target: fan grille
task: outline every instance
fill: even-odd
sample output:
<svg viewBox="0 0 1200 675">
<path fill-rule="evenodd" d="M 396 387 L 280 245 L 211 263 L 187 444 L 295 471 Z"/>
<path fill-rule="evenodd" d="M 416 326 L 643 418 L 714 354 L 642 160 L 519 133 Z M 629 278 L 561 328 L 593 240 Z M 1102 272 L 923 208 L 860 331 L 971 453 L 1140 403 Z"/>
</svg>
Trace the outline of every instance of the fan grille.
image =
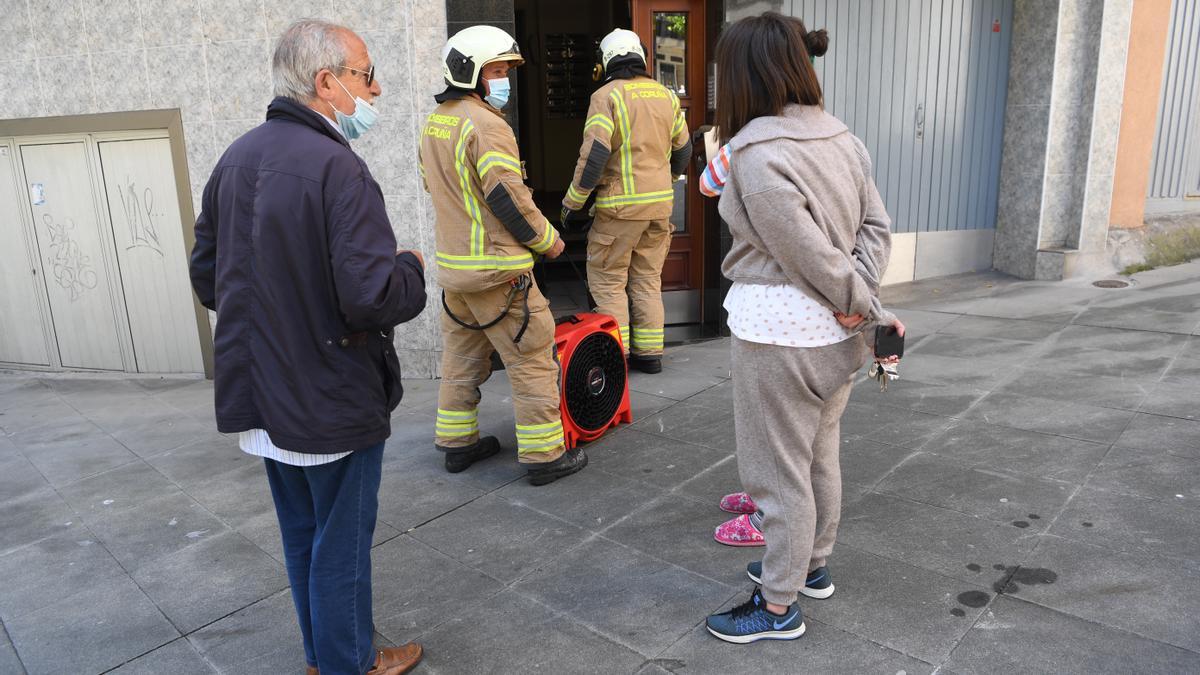
<svg viewBox="0 0 1200 675">
<path fill-rule="evenodd" d="M 578 427 L 586 431 L 596 431 L 604 428 L 617 412 L 623 398 L 626 374 L 623 353 L 618 343 L 612 336 L 605 333 L 593 333 L 582 340 L 573 352 L 568 365 L 565 378 L 565 401 L 570 415 Z"/>
</svg>

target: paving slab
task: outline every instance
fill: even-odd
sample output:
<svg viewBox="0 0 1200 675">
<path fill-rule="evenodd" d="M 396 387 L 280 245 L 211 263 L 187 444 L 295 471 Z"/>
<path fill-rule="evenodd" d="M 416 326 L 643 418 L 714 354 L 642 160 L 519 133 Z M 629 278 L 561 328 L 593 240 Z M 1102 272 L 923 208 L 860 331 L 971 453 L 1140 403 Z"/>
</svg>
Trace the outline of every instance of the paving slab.
<svg viewBox="0 0 1200 675">
<path fill-rule="evenodd" d="M 715 375 L 693 374 L 692 366 L 685 364 L 687 368 L 676 368 L 665 364 L 661 374 L 646 374 L 635 371 L 630 373 L 629 386 L 633 390 L 675 400 L 683 400 L 723 382 L 727 378 Z"/>
<path fill-rule="evenodd" d="M 611 527 L 603 533 L 605 537 L 708 578 L 733 587 L 745 583 L 744 569 L 747 563 L 761 556 L 762 548 L 729 547 L 716 543 L 713 537 L 714 528 L 733 516 L 718 509 L 713 502 L 704 503 L 676 494 L 665 494 Z"/>
<path fill-rule="evenodd" d="M 852 401 L 868 406 L 883 404 L 929 414 L 951 417 L 959 416 L 988 394 L 989 390 L 969 384 L 957 383 L 927 383 L 909 379 L 906 365 L 900 372 L 901 379 L 890 386 L 886 392 L 881 392 L 878 381 L 865 375 L 856 382 L 851 397 Z"/>
<path fill-rule="evenodd" d="M 1139 411 L 1166 416 L 1172 416 L 1192 420 L 1200 420 L 1200 373 L 1197 373 L 1189 382 L 1180 382 L 1166 377 L 1161 381 L 1153 385 L 1141 404 Z"/>
<path fill-rule="evenodd" d="M 881 443 L 843 434 L 840 449 L 840 460 L 843 483 L 852 482 L 873 487 L 916 452 L 903 447 Z"/>
<path fill-rule="evenodd" d="M 170 450 L 146 457 L 144 461 L 148 463 L 169 479 L 185 489 L 207 481 L 214 477 L 250 464 L 261 464 L 263 460 L 240 451 L 236 438 L 206 435 L 200 439 Z"/>
<path fill-rule="evenodd" d="M 26 672 L 15 649 L 4 630 L 2 625 L 0 625 L 0 672 L 9 673 L 16 675 L 25 675 Z"/>
<path fill-rule="evenodd" d="M 806 615 L 822 622 L 928 663 L 941 663 L 983 610 L 983 606 L 991 597 L 990 589 L 944 576 L 916 567 L 864 552 L 849 546 L 839 546 L 829 560 L 829 567 L 837 590 L 831 598 L 824 600 L 801 598 L 800 604 Z"/>
<path fill-rule="evenodd" d="M 1018 372 L 1013 378 L 998 388 L 999 392 L 1084 404 L 1101 407 L 1128 410 L 1138 410 L 1154 385 L 1146 380 L 1128 378 L 1103 374 L 1100 369 L 1090 372 L 1057 369 L 1057 363 L 1043 358 L 1035 364 Z"/>
<path fill-rule="evenodd" d="M 0 588 L 5 589 L 0 595 L 0 619 L 6 620 L 26 614 L 91 588 L 97 583 L 125 575 L 124 571 L 88 529 L 80 523 L 74 523 L 58 534 L 0 556 Z"/>
<path fill-rule="evenodd" d="M 644 657 L 631 649 L 616 643 L 537 602 L 510 590 L 482 601 L 467 615 L 460 613 L 449 616 L 448 621 L 424 636 L 425 658 L 419 670 L 432 673 L 453 673 L 563 672 L 564 667 L 574 673 L 587 674 L 632 673 L 645 661 Z"/>
<path fill-rule="evenodd" d="M 1028 532 L 1043 531 L 1066 504 L 1075 488 L 1073 484 L 1005 473 L 989 469 L 959 465 L 947 459 L 926 453 L 919 453 L 900 465 L 875 488 L 877 492 L 949 509 L 1003 523 Z"/>
<path fill-rule="evenodd" d="M 655 498 L 658 490 L 636 480 L 611 474 L 598 467 L 589 465 L 578 477 L 569 493 L 559 490 L 547 489 L 543 486 L 533 486 L 523 480 L 514 482 L 498 490 L 495 494 L 513 504 L 564 520 L 576 526 L 592 532 L 603 531 L 622 518 L 642 509 Z"/>
<path fill-rule="evenodd" d="M 1167 557 L 1174 557 L 1200 568 L 1200 514 L 1195 505 L 1150 499 L 1117 493 L 1091 487 L 1083 487 L 1074 497 L 1050 530 L 1052 534 L 1118 551 L 1141 551 Z"/>
<path fill-rule="evenodd" d="M 1055 583 L 1024 585 L 1012 595 L 1096 623 L 1160 641 L 1195 652 L 1200 652 L 1200 614 L 1194 610 L 1200 606 L 1200 571 L 1176 561 L 1142 553 L 1124 553 L 1048 535 L 1024 564 L 1025 568 L 1055 572 Z"/>
<path fill-rule="evenodd" d="M 632 428 L 644 432 L 676 439 L 730 453 L 736 450 L 733 413 L 732 409 L 720 410 L 707 406 L 694 404 L 689 400 L 678 404 L 635 423 Z"/>
<path fill-rule="evenodd" d="M 65 532 L 79 518 L 75 511 L 51 487 L 43 487 L 16 498 L 0 503 L 4 516 L 0 521 L 0 556 L 27 545 Z"/>
<path fill-rule="evenodd" d="M 964 417 L 981 420 L 986 423 L 1104 443 L 1112 443 L 1120 436 L 1135 414 L 1131 411 L 1108 408 L 1005 392 L 993 392 L 981 400 L 965 413 Z"/>
<path fill-rule="evenodd" d="M 142 425 L 121 428 L 112 434 L 113 438 L 131 451 L 143 458 L 161 453 L 194 442 L 200 438 L 207 438 L 215 442 L 221 437 L 216 431 L 215 425 L 211 422 L 194 419 L 177 414 L 165 420 L 158 420 Z"/>
<path fill-rule="evenodd" d="M 228 527 L 186 494 L 178 494 L 158 498 L 118 513 L 84 517 L 84 521 L 95 535 L 126 570 L 138 569 L 144 561 L 175 552 L 227 531 Z"/>
<path fill-rule="evenodd" d="M 416 639 L 445 622 L 464 613 L 505 588 L 503 584 L 488 576 L 462 564 L 409 536 L 400 536 L 371 550 L 373 605 L 376 629 L 397 645 Z"/>
<path fill-rule="evenodd" d="M 22 451 L 49 483 L 55 486 L 63 486 L 84 478 L 95 475 L 137 460 L 137 456 L 107 435 L 97 434 L 79 438 L 67 439 L 24 446 Z"/>
<path fill-rule="evenodd" d="M 660 672 L 720 674 L 744 672 L 749 661 L 759 671 L 777 673 L 809 672 L 814 673 L 872 673 L 882 675 L 913 675 L 933 673 L 934 666 L 872 641 L 816 620 L 806 614 L 806 631 L 802 639 L 791 641 L 761 641 L 747 646 L 731 645 L 712 636 L 704 625 L 699 625 L 663 653 L 656 661 L 666 667 Z M 736 598 L 718 611 L 723 611 L 746 600 L 746 593 L 739 593 Z"/>
<path fill-rule="evenodd" d="M 875 403 L 869 404 L 851 400 L 841 420 L 841 434 L 848 436 L 858 436 L 872 441 L 914 449 L 918 449 L 931 438 L 951 424 L 951 418 L 911 410 L 884 403 Z"/>
<path fill-rule="evenodd" d="M 1088 485 L 1108 490 L 1195 507 L 1200 506 L 1200 458 L 1195 459 L 1174 455 L 1166 450 L 1114 447 L 1095 470 L 1088 480 Z"/>
<path fill-rule="evenodd" d="M 1022 474 L 1078 484 L 1082 482 L 1109 450 L 1109 445 L 1095 442 L 989 424 L 979 420 L 961 419 L 954 422 L 922 447 L 922 451 L 946 457 L 973 467 L 990 469 L 1015 474 Z"/>
<path fill-rule="evenodd" d="M 949 670 L 962 674 L 1009 672 L 1084 674 L 1104 672 L 1159 673 L 1164 675 L 1200 671 L 1200 654 L 1111 628 L 1014 598 L 1000 596 L 984 613 L 955 649 L 946 665 Z"/>
<path fill-rule="evenodd" d="M 116 468 L 59 488 L 58 492 L 74 509 L 87 518 L 103 517 L 139 506 L 152 499 L 182 494 L 180 488 L 144 461 L 135 460 Z"/>
<path fill-rule="evenodd" d="M 715 607 L 725 602 L 736 589 L 703 577 L 605 538 L 596 538 L 531 573 L 513 586 L 513 590 L 565 615 L 570 622 L 582 625 L 645 656 L 656 656 L 691 629 Z"/>
<path fill-rule="evenodd" d="M 6 396 L 7 408 L 0 411 L 0 429 L 11 435 L 17 435 L 49 427 L 50 433 L 55 433 L 57 428 L 69 423 L 82 421 L 83 419 L 79 412 L 57 396 L 40 396 L 22 401 L 19 391 L 10 398 Z"/>
<path fill-rule="evenodd" d="M 999 578 L 994 565 L 1012 566 L 1025 559 L 1036 545 L 1036 538 L 1019 528 L 937 507 L 879 494 L 867 494 L 857 502 L 844 508 L 838 534 L 838 543 L 973 584 L 987 586 Z M 913 541 L 921 541 L 921 546 L 914 546 Z"/>
<path fill-rule="evenodd" d="M 1182 457 L 1200 459 L 1200 421 L 1196 421 L 1137 412 L 1116 441 L 1116 446 L 1123 447 L 1161 449 Z"/>
<path fill-rule="evenodd" d="M 132 578 L 177 628 L 185 634 L 221 618 L 289 586 L 284 567 L 237 532 L 226 531 L 175 552 L 145 561 L 132 572 Z"/>
<path fill-rule="evenodd" d="M 936 333 L 965 337 L 999 339 L 1038 343 L 1064 330 L 1065 326 L 1058 323 L 996 318 L 983 316 L 957 315 L 954 320 L 937 328 Z M 904 315 L 903 311 L 900 315 L 903 321 Z"/>
<path fill-rule="evenodd" d="M 278 673 L 300 673 L 306 666 L 302 638 L 290 592 L 281 591 L 188 635 L 187 639 L 193 648 L 219 672 L 243 675 L 274 675 Z"/>
<path fill-rule="evenodd" d="M 484 496 L 436 519 L 411 533 L 413 537 L 452 558 L 497 580 L 510 583 L 581 543 L 589 536 L 587 532 L 566 522 L 514 504 L 495 496 Z M 560 480 L 542 489 L 564 489 L 565 480 Z"/>
<path fill-rule="evenodd" d="M 725 460 L 732 454 L 733 449 L 722 450 L 628 428 L 606 436 L 588 447 L 589 466 L 593 465 L 611 473 L 669 490 L 675 488 L 705 469 Z M 577 476 L 586 477 L 586 469 Z"/>
<path fill-rule="evenodd" d="M 91 588 L 4 623 L 26 669 L 31 675 L 62 672 L 66 663 L 74 672 L 95 673 L 106 671 L 178 638 L 179 634 L 149 599 L 128 577 L 121 576 L 95 583 Z"/>
<path fill-rule="evenodd" d="M 44 477 L 32 463 L 13 446 L 9 446 L 13 448 L 11 452 L 0 453 L 0 500 L 8 500 L 23 496 L 43 488 L 50 488 Z"/>
<path fill-rule="evenodd" d="M 171 673 L 171 675 L 212 675 L 218 672 L 199 655 L 186 638 L 180 638 L 128 662 L 112 671 L 112 675 L 158 675 L 162 673 Z"/>
</svg>

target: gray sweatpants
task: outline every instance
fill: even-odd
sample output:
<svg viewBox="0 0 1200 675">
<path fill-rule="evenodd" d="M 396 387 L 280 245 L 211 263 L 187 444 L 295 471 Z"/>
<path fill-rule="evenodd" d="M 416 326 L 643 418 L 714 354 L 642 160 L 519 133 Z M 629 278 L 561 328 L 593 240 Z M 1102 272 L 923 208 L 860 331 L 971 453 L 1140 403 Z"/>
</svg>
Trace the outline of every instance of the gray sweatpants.
<svg viewBox="0 0 1200 675">
<path fill-rule="evenodd" d="M 742 485 L 764 513 L 763 529 L 767 548 L 763 559 L 762 594 L 769 603 L 788 605 L 795 601 L 809 571 L 824 565 L 835 541 L 841 506 L 841 480 L 839 460 L 840 419 L 849 399 L 853 375 L 869 357 L 861 335 L 833 345 L 813 348 L 784 347 L 731 339 L 737 461 Z"/>
</svg>

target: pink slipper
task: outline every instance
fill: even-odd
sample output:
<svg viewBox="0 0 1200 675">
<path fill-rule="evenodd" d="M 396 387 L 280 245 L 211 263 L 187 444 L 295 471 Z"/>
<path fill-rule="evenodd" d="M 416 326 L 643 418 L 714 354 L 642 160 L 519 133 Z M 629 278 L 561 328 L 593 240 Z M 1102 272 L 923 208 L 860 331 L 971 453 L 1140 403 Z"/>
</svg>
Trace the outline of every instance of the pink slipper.
<svg viewBox="0 0 1200 675">
<path fill-rule="evenodd" d="M 756 505 L 748 493 L 744 492 L 738 492 L 726 495 L 720 501 L 719 508 L 724 511 L 737 514 L 747 514 L 754 513 L 757 509 Z"/>
<path fill-rule="evenodd" d="M 752 525 L 750 514 L 743 514 L 722 524 L 715 529 L 714 538 L 717 542 L 729 546 L 746 547 L 765 546 L 765 540 L 762 532 Z"/>
</svg>

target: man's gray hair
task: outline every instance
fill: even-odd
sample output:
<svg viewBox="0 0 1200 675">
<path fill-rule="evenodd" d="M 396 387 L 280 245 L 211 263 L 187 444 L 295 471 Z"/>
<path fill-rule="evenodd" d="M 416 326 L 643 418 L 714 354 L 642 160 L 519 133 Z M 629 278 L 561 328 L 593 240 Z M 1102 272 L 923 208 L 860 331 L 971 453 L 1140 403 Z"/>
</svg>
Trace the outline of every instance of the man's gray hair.
<svg viewBox="0 0 1200 675">
<path fill-rule="evenodd" d="M 316 96 L 315 75 L 322 69 L 334 70 L 345 64 L 347 57 L 346 37 L 354 34 L 349 28 L 318 19 L 300 19 L 289 26 L 278 40 L 272 61 L 273 94 L 278 97 L 285 97 L 306 104 Z"/>
</svg>

